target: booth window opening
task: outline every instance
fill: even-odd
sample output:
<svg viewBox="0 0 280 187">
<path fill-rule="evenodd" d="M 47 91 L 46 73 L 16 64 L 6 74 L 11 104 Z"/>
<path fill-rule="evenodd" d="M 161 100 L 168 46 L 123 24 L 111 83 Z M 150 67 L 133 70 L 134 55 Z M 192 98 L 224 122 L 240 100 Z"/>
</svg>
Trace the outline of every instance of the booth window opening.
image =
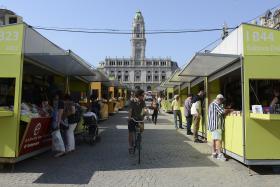
<svg viewBox="0 0 280 187">
<path fill-rule="evenodd" d="M 241 70 L 240 68 L 219 78 L 220 82 L 220 93 L 225 97 L 224 106 L 225 108 L 232 109 L 236 111 L 241 111 L 242 109 L 242 94 L 241 75 Z"/>
<path fill-rule="evenodd" d="M 15 92 L 15 84 L 16 78 L 0 78 L 0 107 L 6 110 L 13 110 L 14 106 Z"/>
<path fill-rule="evenodd" d="M 251 112 L 266 113 L 280 113 L 280 95 L 279 97 L 280 80 L 266 79 L 250 79 L 249 82 L 250 106 L 249 104 Z M 255 111 L 256 108 L 258 108 L 258 111 Z"/>
</svg>

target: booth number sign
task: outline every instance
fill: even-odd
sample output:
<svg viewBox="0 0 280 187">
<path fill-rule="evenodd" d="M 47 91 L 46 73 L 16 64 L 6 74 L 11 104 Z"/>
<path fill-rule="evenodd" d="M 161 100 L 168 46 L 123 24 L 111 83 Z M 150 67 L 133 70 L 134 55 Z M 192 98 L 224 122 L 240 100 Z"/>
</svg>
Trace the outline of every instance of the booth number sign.
<svg viewBox="0 0 280 187">
<path fill-rule="evenodd" d="M 0 42 L 4 42 L 2 41 L 6 42 L 13 41 L 17 41 L 19 38 L 19 32 L 17 31 L 0 31 Z"/>
<path fill-rule="evenodd" d="M 246 38 L 247 42 L 274 42 L 274 34 L 273 32 L 259 31 L 254 31 L 252 32 L 246 31 Z"/>
</svg>

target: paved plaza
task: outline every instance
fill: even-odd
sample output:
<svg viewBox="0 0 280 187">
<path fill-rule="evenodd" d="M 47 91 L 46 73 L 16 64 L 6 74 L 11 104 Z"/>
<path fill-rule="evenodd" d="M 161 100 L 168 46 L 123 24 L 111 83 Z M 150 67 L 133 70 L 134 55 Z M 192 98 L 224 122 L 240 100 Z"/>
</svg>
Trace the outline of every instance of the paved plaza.
<svg viewBox="0 0 280 187">
<path fill-rule="evenodd" d="M 79 143 L 75 152 L 59 158 L 54 158 L 51 152 L 47 152 L 40 155 L 16 164 L 13 173 L 4 168 L 0 172 L 0 186 L 103 186 L 130 186 L 134 187 L 141 186 L 155 186 L 166 187 L 170 186 L 174 187 L 181 186 L 255 186 L 279 186 L 280 180 L 280 174 L 270 168 L 262 167 L 254 168 L 251 176 L 247 167 L 232 159 L 227 162 L 223 162 L 210 158 L 210 146 L 206 143 L 200 144 L 196 144 L 192 142 L 192 136 L 185 136 L 185 129 L 176 131 L 171 121 L 173 115 L 167 114 L 160 114 L 157 126 L 150 123 L 145 123 L 145 131 L 143 135 L 143 140 L 142 163 L 138 165 L 136 156 L 129 156 L 127 149 L 127 111 L 122 111 L 112 116 L 107 121 L 103 121 L 100 125 L 101 131 L 101 141 L 92 146 L 82 142 Z"/>
</svg>

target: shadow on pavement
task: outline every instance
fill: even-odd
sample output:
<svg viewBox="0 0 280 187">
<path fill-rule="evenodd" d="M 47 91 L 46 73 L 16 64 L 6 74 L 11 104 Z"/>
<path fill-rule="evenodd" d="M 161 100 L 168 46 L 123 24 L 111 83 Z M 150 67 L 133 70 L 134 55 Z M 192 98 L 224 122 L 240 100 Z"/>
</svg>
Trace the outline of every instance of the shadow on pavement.
<svg viewBox="0 0 280 187">
<path fill-rule="evenodd" d="M 78 145 L 75 152 L 69 154 L 59 158 L 53 158 L 51 152 L 46 153 L 30 159 L 18 163 L 15 168 L 14 173 L 43 173 L 33 183 L 48 184 L 88 184 L 91 179 L 96 172 L 109 171 L 146 169 L 169 168 L 198 167 L 216 167 L 217 165 L 209 159 L 209 155 L 200 152 L 191 145 L 192 144 L 187 142 L 190 140 L 172 128 L 159 128 L 151 129 L 149 128 L 144 131 L 143 138 L 142 160 L 140 165 L 137 164 L 137 157 L 128 154 L 127 145 L 127 136 L 128 132 L 126 126 L 126 121 L 124 117 L 128 113 L 121 113 L 111 117 L 108 121 L 104 121 L 100 126 L 103 131 L 101 134 L 101 141 L 93 146 L 88 145 L 85 143 Z M 117 128 L 117 125 L 121 125 L 123 129 Z"/>
<path fill-rule="evenodd" d="M 280 173 L 280 166 L 264 165 L 260 165 L 262 166 L 250 166 L 250 169 L 254 172 L 259 175 L 279 175 Z"/>
</svg>

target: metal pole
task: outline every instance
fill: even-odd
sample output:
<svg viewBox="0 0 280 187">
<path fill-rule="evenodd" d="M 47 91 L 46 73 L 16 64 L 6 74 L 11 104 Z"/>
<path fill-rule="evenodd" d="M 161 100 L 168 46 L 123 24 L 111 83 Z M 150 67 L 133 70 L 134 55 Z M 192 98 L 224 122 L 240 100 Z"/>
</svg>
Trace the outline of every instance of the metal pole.
<svg viewBox="0 0 280 187">
<path fill-rule="evenodd" d="M 208 91 L 209 93 L 208 86 L 208 77 L 205 77 L 204 82 L 204 89 L 206 90 L 204 90 L 206 94 L 205 97 L 204 106 L 205 108 L 204 113 L 205 111 L 204 116 L 204 124 L 203 128 L 204 127 L 205 138 L 207 141 L 207 125 L 208 109 L 208 103 L 209 99 L 208 101 L 209 94 Z"/>
<path fill-rule="evenodd" d="M 245 96 L 244 79 L 244 66 L 243 59 L 242 55 L 240 55 L 241 71 L 241 82 L 242 98 L 242 125 L 243 141 L 243 163 L 245 164 L 246 159 L 245 154 L 246 151 L 245 146 L 245 102 L 244 104 L 245 100 Z"/>
</svg>

